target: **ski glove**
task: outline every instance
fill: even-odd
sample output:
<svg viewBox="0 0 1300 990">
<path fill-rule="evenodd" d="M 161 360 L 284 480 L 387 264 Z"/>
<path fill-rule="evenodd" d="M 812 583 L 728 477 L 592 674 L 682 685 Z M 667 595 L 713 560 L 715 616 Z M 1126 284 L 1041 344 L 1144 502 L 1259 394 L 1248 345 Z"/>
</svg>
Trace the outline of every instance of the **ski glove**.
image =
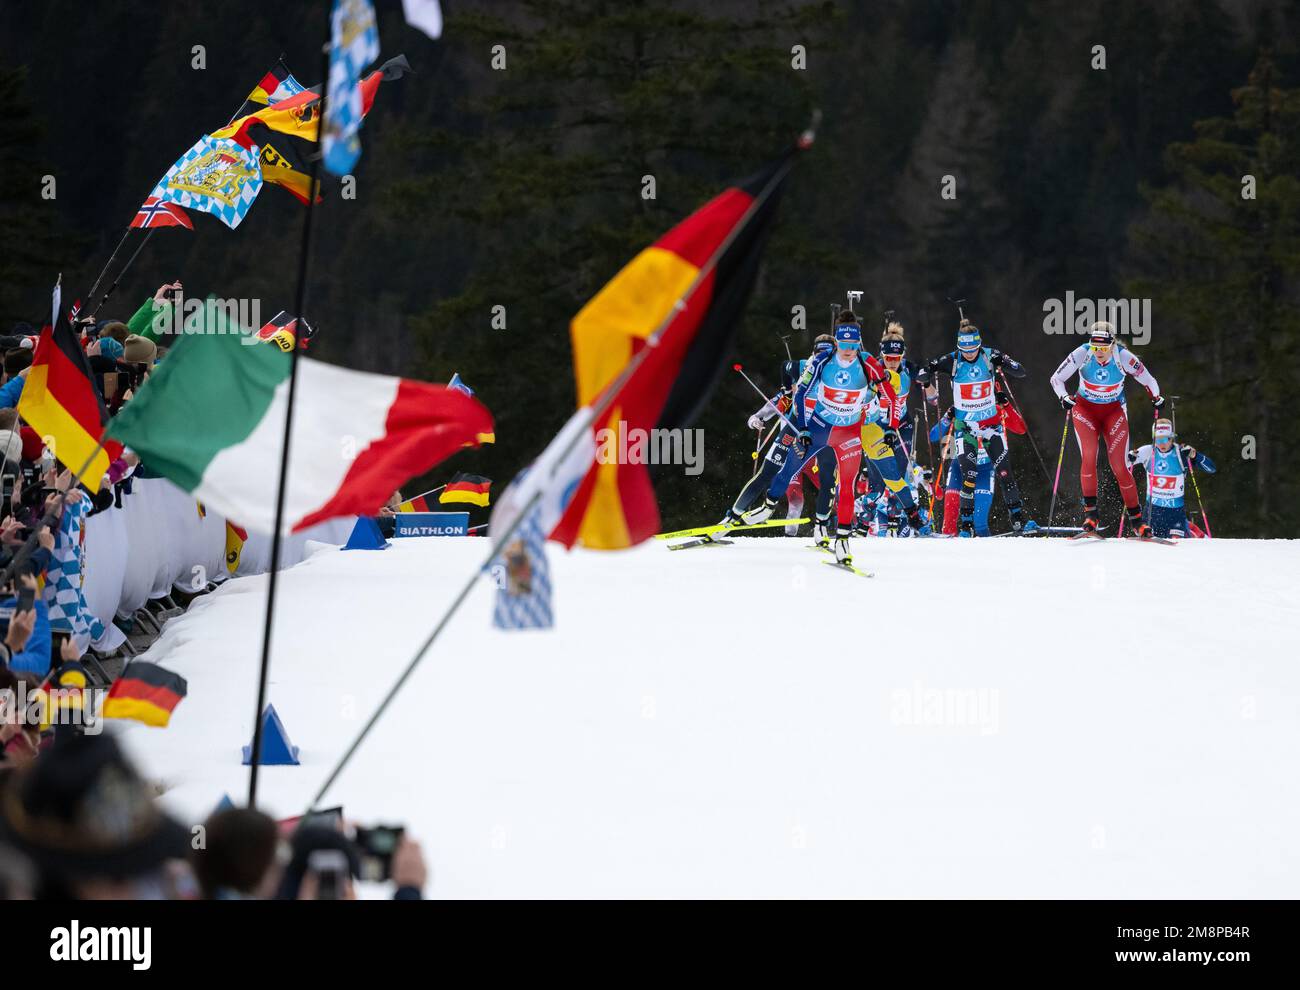
<svg viewBox="0 0 1300 990">
<path fill-rule="evenodd" d="M 753 430 L 763 430 L 764 422 L 759 415 L 755 414 L 749 418 L 748 423 L 749 428 Z"/>
<path fill-rule="evenodd" d="M 883 431 L 882 439 L 885 444 L 892 449 L 896 449 L 899 445 L 900 441 L 899 435 L 896 429 L 888 428 Z"/>
<path fill-rule="evenodd" d="M 806 430 L 802 430 L 799 434 L 798 438 L 798 442 L 805 455 L 811 447 L 811 436 L 810 432 Z"/>
<path fill-rule="evenodd" d="M 1165 397 L 1162 395 L 1157 395 L 1152 397 L 1153 407 L 1158 413 L 1162 410 L 1165 403 Z"/>
<path fill-rule="evenodd" d="M 1062 408 L 1066 410 L 1069 410 L 1073 408 L 1076 402 L 1075 397 L 1067 394 L 1058 397 Z"/>
</svg>

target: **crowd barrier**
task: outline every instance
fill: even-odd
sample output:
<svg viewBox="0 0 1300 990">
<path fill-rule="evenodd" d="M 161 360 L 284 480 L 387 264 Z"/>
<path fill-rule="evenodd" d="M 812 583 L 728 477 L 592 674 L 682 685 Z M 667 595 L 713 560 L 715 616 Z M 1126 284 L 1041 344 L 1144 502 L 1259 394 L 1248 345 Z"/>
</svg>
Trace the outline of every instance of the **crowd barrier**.
<svg viewBox="0 0 1300 990">
<path fill-rule="evenodd" d="M 88 608 L 104 624 L 105 634 L 92 645 L 107 652 L 116 649 L 126 637 L 113 623 L 114 616 L 128 617 L 148 602 L 168 596 L 176 588 L 191 594 L 230 578 L 263 573 L 270 567 L 271 537 L 249 532 L 233 575 L 226 564 L 227 536 L 226 519 L 210 510 L 201 512 L 195 499 L 164 478 L 133 479 L 131 493 L 123 495 L 120 504 L 86 520 L 84 539 L 85 556 L 83 589 Z M 281 547 L 281 568 L 292 566 L 305 558 L 307 541 L 345 544 L 356 520 L 351 517 L 328 521 L 285 539 Z"/>
</svg>

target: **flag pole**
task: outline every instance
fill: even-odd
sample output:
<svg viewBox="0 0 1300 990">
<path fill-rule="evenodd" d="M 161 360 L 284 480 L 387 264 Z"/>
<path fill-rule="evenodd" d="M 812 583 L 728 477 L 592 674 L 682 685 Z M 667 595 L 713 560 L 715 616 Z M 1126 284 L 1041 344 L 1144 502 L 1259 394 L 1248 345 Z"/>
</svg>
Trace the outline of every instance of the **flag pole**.
<svg viewBox="0 0 1300 990">
<path fill-rule="evenodd" d="M 111 267 L 111 266 L 130 234 L 132 227 L 128 226 L 113 251 L 108 261 L 100 272 L 86 297 L 88 301 L 94 299 L 96 292 L 100 285 L 104 276 Z"/>
<path fill-rule="evenodd" d="M 110 257 L 108 261 L 97 277 L 87 297 L 88 301 L 93 300 L 97 290 L 103 279 L 130 233 L 133 227 L 129 225 Z M 126 264 L 91 315 L 95 315 L 113 292 L 121 278 L 130 267 L 144 246 L 143 242 Z M 247 96 L 228 122 L 227 126 L 240 116 L 248 102 Z M 147 230 L 146 242 L 156 228 L 150 227 Z M 280 57 L 280 63 L 283 64 L 283 52 Z"/>
<path fill-rule="evenodd" d="M 116 289 L 126 271 L 130 269 L 136 259 L 155 232 L 157 228 L 150 227 L 139 245 L 120 271 L 99 302 L 88 315 L 89 318 L 94 318 Z M 90 298 L 93 299 L 93 291 Z"/>
<path fill-rule="evenodd" d="M 410 497 L 409 499 L 405 499 L 402 501 L 414 501 L 414 499 L 423 497 L 437 492 L 442 490 L 447 486 L 445 484 Z"/>
<path fill-rule="evenodd" d="M 275 517 L 263 634 L 250 764 L 248 808 L 256 807 L 258 775 L 263 743 L 263 723 L 262 716 L 266 703 L 275 603 L 281 550 L 290 455 L 291 434 L 299 366 L 299 348 L 296 334 L 291 350 L 285 419 L 277 489 Z M 312 162 L 310 189 L 315 193 L 318 187 L 324 129 L 324 119 L 329 91 L 329 66 L 333 32 L 332 9 L 328 7 L 327 28 L 322 49 L 323 80 L 317 118 L 317 153 Z M 295 310 L 299 319 L 305 310 L 309 269 L 309 257 L 317 196 L 309 195 L 303 228 L 299 260 Z"/>
<path fill-rule="evenodd" d="M 481 575 L 485 572 L 541 499 L 544 485 L 539 487 L 501 534 L 488 533 L 491 545 L 483 563 L 476 568 L 433 628 L 327 777 L 311 801 L 307 811 L 316 808 L 383 714 L 391 708 L 394 699 L 472 591 Z M 590 422 L 594 424 L 612 407 L 623 387 L 658 344 L 660 336 L 684 308 L 698 287 L 712 275 L 718 261 L 793 167 L 795 157 L 791 153 L 749 206 L 740 219 L 700 269 L 661 322 L 645 340 L 645 344 L 593 403 Z M 809 126 L 798 138 L 795 148 L 803 152 L 812 146 L 822 111 L 816 110 Z M 561 465 L 580 440 L 590 435 L 588 430 L 576 431 L 568 446 L 555 460 Z"/>
</svg>

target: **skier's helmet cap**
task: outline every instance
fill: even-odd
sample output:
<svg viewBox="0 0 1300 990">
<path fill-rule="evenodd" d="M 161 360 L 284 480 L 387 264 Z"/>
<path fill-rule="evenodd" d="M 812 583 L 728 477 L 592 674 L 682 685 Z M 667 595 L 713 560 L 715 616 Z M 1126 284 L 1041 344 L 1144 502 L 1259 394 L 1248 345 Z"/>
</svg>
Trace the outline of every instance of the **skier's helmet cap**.
<svg viewBox="0 0 1300 990">
<path fill-rule="evenodd" d="M 1155 421 L 1152 428 L 1152 435 L 1153 441 L 1157 443 L 1168 442 L 1172 443 L 1176 436 L 1172 421 L 1165 418 L 1160 418 Z"/>
<path fill-rule="evenodd" d="M 897 356 L 902 357 L 905 353 L 905 342 L 900 338 L 889 338 L 881 341 L 880 352 L 882 356 Z"/>
<path fill-rule="evenodd" d="M 1111 323 L 1104 321 L 1099 321 L 1094 323 L 1090 329 L 1090 338 L 1089 343 L 1092 348 L 1098 348 L 1113 347 L 1115 340 L 1115 333 Z"/>
<path fill-rule="evenodd" d="M 957 344 L 958 350 L 966 353 L 970 353 L 979 350 L 982 345 L 982 340 L 978 328 L 964 320 L 959 329 Z"/>
<path fill-rule="evenodd" d="M 836 346 L 857 348 L 861 346 L 861 327 L 853 323 L 837 325 L 835 333 Z"/>
</svg>

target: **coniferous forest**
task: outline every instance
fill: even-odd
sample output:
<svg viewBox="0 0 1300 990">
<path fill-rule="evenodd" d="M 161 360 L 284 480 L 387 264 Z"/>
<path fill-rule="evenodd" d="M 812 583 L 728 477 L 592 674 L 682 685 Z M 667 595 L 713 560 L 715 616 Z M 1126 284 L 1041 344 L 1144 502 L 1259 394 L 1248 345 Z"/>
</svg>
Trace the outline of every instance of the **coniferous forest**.
<svg viewBox="0 0 1300 990">
<path fill-rule="evenodd" d="M 415 74 L 384 85 L 365 124 L 353 199 L 331 190 L 319 212 L 306 315 L 318 328 L 313 355 L 353 367 L 444 382 L 457 371 L 495 414 L 497 442 L 450 465 L 506 481 L 544 446 L 575 406 L 568 321 L 630 258 L 713 194 L 776 157 L 820 110 L 817 145 L 796 166 L 734 352 L 765 388 L 774 388 L 786 345 L 804 355 L 847 289 L 860 290 L 867 334 L 892 310 L 906 328 L 909 359 L 921 361 L 953 349 L 959 298 L 988 343 L 1011 353 L 1030 370 L 1014 387 L 1032 436 L 1013 439 L 1012 456 L 1030 510 L 1045 515 L 1063 417 L 1047 379 L 1079 337 L 1047 333 L 1044 312 L 1054 299 L 1149 299 L 1150 341 L 1137 351 L 1175 402 L 1179 436 L 1216 459 L 1220 473 L 1200 486 L 1217 536 L 1300 536 L 1300 446 L 1287 415 L 1300 349 L 1300 5 L 1282 0 L 892 0 L 873 2 L 445 1 L 446 27 L 438 43 L 405 26 L 397 0 L 376 2 L 385 57 L 405 53 Z M 193 18 L 188 5 L 4 1 L 0 53 L 0 206 L 0 317 L 3 327 L 46 320 L 51 282 L 62 271 L 65 300 L 86 294 L 151 186 L 199 136 L 222 126 L 279 55 L 306 86 L 320 82 L 325 5 L 305 0 L 221 3 L 219 17 Z M 236 231 L 208 221 L 154 232 L 100 314 L 124 319 L 162 283 L 181 279 L 190 295 L 260 297 L 266 317 L 292 306 L 304 209 L 281 189 L 267 189 Z M 704 474 L 664 466 L 655 473 L 664 525 L 685 526 L 716 520 L 750 471 L 754 437 L 744 423 L 759 399 L 737 375 L 726 376 L 703 414 Z M 1152 410 L 1131 398 L 1134 445 L 1146 442 Z M 1077 502 L 1077 469 L 1066 467 L 1063 496 Z M 1102 471 L 1102 500 L 1118 505 L 1113 479 Z"/>
</svg>

